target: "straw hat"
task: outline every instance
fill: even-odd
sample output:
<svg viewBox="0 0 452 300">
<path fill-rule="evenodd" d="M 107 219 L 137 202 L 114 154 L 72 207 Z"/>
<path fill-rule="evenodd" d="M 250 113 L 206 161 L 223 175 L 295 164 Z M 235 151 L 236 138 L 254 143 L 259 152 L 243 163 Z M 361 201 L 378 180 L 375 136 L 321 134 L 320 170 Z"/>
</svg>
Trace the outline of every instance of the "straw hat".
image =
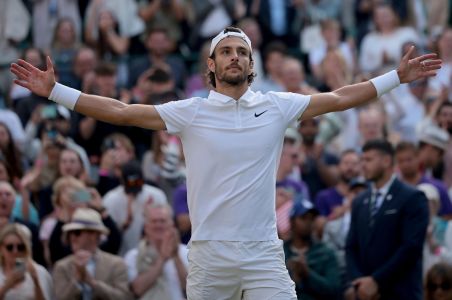
<svg viewBox="0 0 452 300">
<path fill-rule="evenodd" d="M 104 226 L 102 222 L 100 214 L 96 211 L 92 209 L 88 208 L 78 208 L 75 212 L 70 223 L 65 224 L 63 227 L 63 232 L 67 233 L 68 232 L 78 230 L 84 230 L 97 231 L 103 234 L 109 234 L 109 229 Z"/>
</svg>

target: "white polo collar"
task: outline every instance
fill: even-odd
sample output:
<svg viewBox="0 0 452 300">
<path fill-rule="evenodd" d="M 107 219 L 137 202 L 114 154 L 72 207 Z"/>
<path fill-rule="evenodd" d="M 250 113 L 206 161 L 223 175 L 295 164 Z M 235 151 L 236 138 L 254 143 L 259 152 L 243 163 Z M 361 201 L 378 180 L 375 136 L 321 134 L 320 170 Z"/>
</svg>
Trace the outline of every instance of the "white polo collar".
<svg viewBox="0 0 452 300">
<path fill-rule="evenodd" d="M 213 90 L 212 89 L 209 93 L 208 100 L 211 101 L 223 103 L 225 104 L 231 102 L 235 102 L 236 100 L 231 97 L 228 96 L 220 93 Z M 240 97 L 239 101 L 242 101 L 246 103 L 250 103 L 253 101 L 255 94 L 249 87 L 246 92 Z"/>
</svg>

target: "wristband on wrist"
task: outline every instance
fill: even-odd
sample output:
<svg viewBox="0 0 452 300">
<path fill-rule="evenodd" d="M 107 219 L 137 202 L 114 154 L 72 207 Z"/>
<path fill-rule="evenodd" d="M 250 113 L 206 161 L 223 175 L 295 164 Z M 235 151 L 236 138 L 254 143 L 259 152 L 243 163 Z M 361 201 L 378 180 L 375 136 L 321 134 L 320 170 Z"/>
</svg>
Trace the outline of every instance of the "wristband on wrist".
<svg viewBox="0 0 452 300">
<path fill-rule="evenodd" d="M 400 85 L 400 80 L 396 70 L 394 70 L 374 78 L 369 81 L 374 85 L 374 86 L 377 92 L 377 97 L 379 97 Z"/>
<path fill-rule="evenodd" d="M 50 100 L 54 101 L 54 102 L 62 105 L 71 110 L 74 110 L 75 105 L 77 101 L 81 94 L 81 91 L 68 87 L 57 82 L 54 86 L 48 98 Z"/>
</svg>

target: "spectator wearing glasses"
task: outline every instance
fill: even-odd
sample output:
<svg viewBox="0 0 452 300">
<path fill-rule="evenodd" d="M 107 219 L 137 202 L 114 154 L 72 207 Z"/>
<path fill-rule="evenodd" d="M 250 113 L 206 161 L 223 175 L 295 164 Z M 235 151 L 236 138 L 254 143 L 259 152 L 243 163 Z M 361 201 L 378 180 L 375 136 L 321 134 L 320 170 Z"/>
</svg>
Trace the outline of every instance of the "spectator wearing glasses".
<svg viewBox="0 0 452 300">
<path fill-rule="evenodd" d="M 0 233 L 0 259 L 1 263 L 0 276 L 0 299 L 20 299 L 27 300 L 35 299 L 39 300 L 46 299 L 53 299 L 52 290 L 52 280 L 50 275 L 45 268 L 33 261 L 32 257 L 31 240 L 31 233 L 25 225 L 15 224 L 9 224 L 4 227 Z"/>
<path fill-rule="evenodd" d="M 32 239 L 32 251 L 30 252 L 33 256 L 34 260 L 40 263 L 44 261 L 42 248 L 38 238 L 38 226 L 24 219 L 22 214 L 22 219 L 16 214 L 14 212 L 15 207 L 17 204 L 17 196 L 16 192 L 10 182 L 0 180 L 0 231 L 5 226 L 10 223 L 19 223 L 25 225 L 32 233 L 30 238 Z"/>
<path fill-rule="evenodd" d="M 425 300 L 443 300 L 452 299 L 452 266 L 447 263 L 439 263 L 432 266 L 432 267 L 427 274 L 426 278 L 425 289 Z"/>
</svg>

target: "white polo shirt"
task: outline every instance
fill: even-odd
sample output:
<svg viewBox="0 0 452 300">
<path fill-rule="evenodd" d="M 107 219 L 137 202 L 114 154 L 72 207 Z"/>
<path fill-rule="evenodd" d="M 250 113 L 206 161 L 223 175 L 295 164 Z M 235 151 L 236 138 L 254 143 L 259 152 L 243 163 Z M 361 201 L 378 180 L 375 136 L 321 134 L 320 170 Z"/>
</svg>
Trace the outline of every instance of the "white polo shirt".
<svg viewBox="0 0 452 300">
<path fill-rule="evenodd" d="M 310 97 L 298 94 L 270 92 L 265 94 L 248 90 L 238 101 L 212 90 L 207 99 L 198 97 L 171 102 L 155 107 L 165 123 L 168 132 L 180 136 L 185 156 L 187 172 L 188 208 L 192 225 L 192 240 L 255 241 L 265 241 L 277 239 L 275 207 L 275 190 L 276 174 L 282 148 L 284 133 L 289 124 L 299 118 L 309 104 Z"/>
</svg>

